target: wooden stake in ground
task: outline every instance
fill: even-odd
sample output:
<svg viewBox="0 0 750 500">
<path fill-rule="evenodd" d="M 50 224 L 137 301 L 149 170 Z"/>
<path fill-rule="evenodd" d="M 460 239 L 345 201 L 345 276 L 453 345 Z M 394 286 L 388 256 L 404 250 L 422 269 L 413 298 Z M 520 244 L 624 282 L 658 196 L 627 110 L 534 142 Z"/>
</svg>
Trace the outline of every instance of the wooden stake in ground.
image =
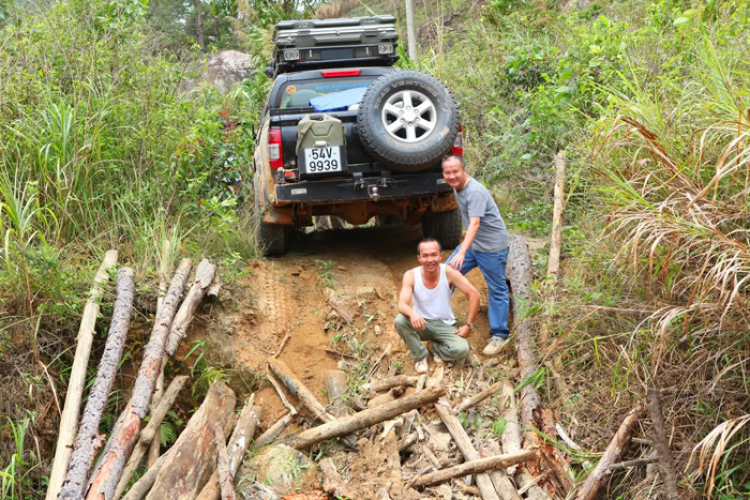
<svg viewBox="0 0 750 500">
<path fill-rule="evenodd" d="M 653 429 L 652 438 L 657 452 L 659 468 L 661 475 L 666 496 L 668 500 L 675 500 L 679 498 L 679 492 L 677 486 L 677 477 L 675 472 L 669 445 L 669 441 L 666 430 L 660 397 L 660 390 L 652 383 L 649 384 L 647 391 L 647 404 L 649 417 L 652 421 Z"/>
<path fill-rule="evenodd" d="M 150 449 L 151 443 L 160 441 L 160 431 L 162 422 L 188 378 L 187 376 L 178 376 L 173 379 L 160 403 L 151 413 L 149 422 L 141 433 L 138 441 L 126 465 L 115 494 L 115 499 L 120 498 L 138 467 L 144 454 Z"/>
<path fill-rule="evenodd" d="M 460 422 L 453 414 L 446 401 L 442 401 L 434 405 L 438 415 L 445 425 L 453 438 L 462 454 L 467 461 L 475 461 L 481 458 L 478 452 L 474 447 Z M 476 478 L 483 500 L 499 500 L 494 486 L 488 474 L 484 473 L 478 473 Z"/>
<path fill-rule="evenodd" d="M 547 276 L 556 281 L 559 272 L 562 236 L 564 206 L 565 202 L 565 184 L 566 156 L 565 151 L 559 151 L 556 156 L 556 181 L 554 189 L 554 202 L 550 252 L 549 256 Z"/>
<path fill-rule="evenodd" d="M 91 480 L 87 500 L 108 500 L 112 498 L 119 483 L 125 465 L 138 439 L 142 423 L 146 416 L 156 380 L 160 373 L 165 343 L 171 322 L 177 309 L 191 265 L 189 259 L 183 259 L 173 279 L 162 306 L 156 316 L 151 337 L 144 350 L 144 356 L 135 382 L 131 399 L 114 429 Z"/>
<path fill-rule="evenodd" d="M 244 406 L 229 442 L 228 448 L 229 462 L 229 471 L 232 480 L 234 480 L 250 443 L 254 436 L 261 417 L 262 411 L 260 406 L 255 404 L 255 395 L 253 394 Z M 215 470 L 208 482 L 201 491 L 196 500 L 219 500 L 221 492 L 219 472 Z"/>
<path fill-rule="evenodd" d="M 393 418 L 403 413 L 423 406 L 436 400 L 445 393 L 445 388 L 441 386 L 403 397 L 393 402 L 357 413 L 351 416 L 341 418 L 314 428 L 302 432 L 285 440 L 286 444 L 298 450 L 304 449 L 326 440 L 348 434 Z"/>
<path fill-rule="evenodd" d="M 592 500 L 596 499 L 599 492 L 605 481 L 609 469 L 611 465 L 618 462 L 623 452 L 630 442 L 634 432 L 636 424 L 643 416 L 645 412 L 644 407 L 640 405 L 630 411 L 609 444 L 605 452 L 595 468 L 588 476 L 584 484 L 578 494 L 577 500 Z"/>
<path fill-rule="evenodd" d="M 89 297 L 85 306 L 76 342 L 76 349 L 63 410 L 61 417 L 58 439 L 47 491 L 46 500 L 56 500 L 58 496 L 68 468 L 75 438 L 86 374 L 100 302 L 103 293 L 102 288 L 108 277 L 108 270 L 117 264 L 118 254 L 117 250 L 109 250 L 105 255 L 102 263 L 94 279 L 94 283 L 89 293 Z"/>
<path fill-rule="evenodd" d="M 202 405 L 190 420 L 173 447 L 174 451 L 163 465 L 146 500 L 172 500 L 188 498 L 195 498 L 208 481 L 216 466 L 217 448 L 212 426 L 219 424 L 226 434 L 233 421 L 236 396 L 223 382 L 215 382 L 211 387 Z"/>
<path fill-rule="evenodd" d="M 412 482 L 411 486 L 419 487 L 436 485 L 454 478 L 464 476 L 470 474 L 474 474 L 506 467 L 530 460 L 538 459 L 538 450 L 534 449 L 528 449 L 517 453 L 501 455 L 469 461 L 462 464 L 423 475 Z"/>
<path fill-rule="evenodd" d="M 59 496 L 62 499 L 77 499 L 83 497 L 88 478 L 88 474 L 98 449 L 97 445 L 103 438 L 98 435 L 99 423 L 117 372 L 130 324 L 135 288 L 133 271 L 125 266 L 117 273 L 116 298 L 104 351 L 100 361 L 95 381 L 88 398 L 65 481 Z"/>
</svg>

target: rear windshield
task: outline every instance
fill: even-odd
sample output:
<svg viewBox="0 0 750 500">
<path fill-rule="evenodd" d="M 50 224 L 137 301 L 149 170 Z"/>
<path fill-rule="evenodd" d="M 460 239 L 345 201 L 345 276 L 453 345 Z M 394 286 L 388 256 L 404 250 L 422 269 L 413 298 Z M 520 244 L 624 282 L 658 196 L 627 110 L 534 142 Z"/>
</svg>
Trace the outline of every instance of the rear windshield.
<svg viewBox="0 0 750 500">
<path fill-rule="evenodd" d="M 279 102 L 275 103 L 277 108 L 281 109 L 294 108 L 306 108 L 310 107 L 310 99 L 321 96 L 358 88 L 368 87 L 378 76 L 359 76 L 353 77 L 324 78 L 289 82 L 281 89 Z"/>
</svg>

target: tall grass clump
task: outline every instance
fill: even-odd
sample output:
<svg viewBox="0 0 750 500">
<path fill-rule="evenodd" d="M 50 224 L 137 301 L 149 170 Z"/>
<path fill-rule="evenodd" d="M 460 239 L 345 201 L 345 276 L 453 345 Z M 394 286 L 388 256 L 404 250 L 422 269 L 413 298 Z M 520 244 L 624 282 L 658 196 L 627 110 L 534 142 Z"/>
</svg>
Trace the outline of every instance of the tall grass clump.
<svg viewBox="0 0 750 500">
<path fill-rule="evenodd" d="M 681 39 L 683 46 L 664 44 L 675 53 L 660 56 L 685 63 L 676 77 L 668 70 L 656 80 L 634 71 L 625 74 L 619 90 L 609 89 L 609 113 L 593 127 L 599 133 L 590 156 L 596 160 L 592 175 L 598 197 L 590 200 L 607 211 L 606 239 L 613 243 L 613 262 L 625 268 L 640 290 L 628 297 L 649 313 L 647 318 L 634 328 L 622 350 L 636 380 L 666 388 L 669 413 L 675 432 L 673 449 L 683 473 L 683 486 L 691 485 L 706 497 L 741 498 L 748 494 L 747 478 L 750 473 L 747 421 L 750 393 L 746 374 L 750 345 L 748 315 L 750 268 L 750 210 L 747 201 L 750 190 L 750 102 L 744 89 L 750 87 L 750 64 L 740 48 L 748 43 L 749 16 L 740 4 L 724 5 L 722 9 L 695 13 L 675 21 L 675 37 Z M 634 53 L 633 67 L 643 68 L 637 59 L 647 55 Z M 692 449 L 699 453 L 699 460 L 687 461 Z M 641 494 L 651 490 L 644 484 Z"/>
</svg>

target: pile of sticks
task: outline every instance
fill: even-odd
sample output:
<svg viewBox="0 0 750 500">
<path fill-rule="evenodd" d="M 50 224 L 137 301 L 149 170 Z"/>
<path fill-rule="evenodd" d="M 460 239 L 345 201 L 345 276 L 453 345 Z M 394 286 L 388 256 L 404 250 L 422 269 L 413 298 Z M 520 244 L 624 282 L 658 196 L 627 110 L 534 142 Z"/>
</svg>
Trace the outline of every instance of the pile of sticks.
<svg viewBox="0 0 750 500">
<path fill-rule="evenodd" d="M 79 415 L 97 315 L 109 269 L 117 265 L 118 255 L 117 250 L 110 250 L 106 254 L 94 281 L 81 321 L 73 366 L 70 377 L 46 499 L 119 499 L 145 454 L 149 453 L 148 463 L 153 469 L 157 463 L 166 463 L 165 457 L 159 457 L 159 435 L 161 423 L 188 377 L 174 377 L 165 393 L 163 389 L 165 365 L 186 334 L 196 309 L 206 295 L 218 293 L 219 283 L 215 266 L 205 259 L 196 268 L 193 282 L 185 294 L 185 289 L 192 267 L 190 259 L 183 259 L 175 272 L 168 290 L 160 294 L 152 332 L 144 353 L 128 404 L 120 415 L 108 440 L 98 434 L 99 423 L 115 379 L 129 329 L 135 292 L 134 272 L 125 266 L 117 272 L 115 301 L 107 339 L 94 382 L 79 424 Z M 96 467 L 91 471 L 94 460 L 103 445 Z M 228 421 L 233 414 L 233 401 L 228 412 Z M 162 269 L 162 277 L 168 272 Z M 148 416 L 148 425 L 143 425 Z"/>
</svg>

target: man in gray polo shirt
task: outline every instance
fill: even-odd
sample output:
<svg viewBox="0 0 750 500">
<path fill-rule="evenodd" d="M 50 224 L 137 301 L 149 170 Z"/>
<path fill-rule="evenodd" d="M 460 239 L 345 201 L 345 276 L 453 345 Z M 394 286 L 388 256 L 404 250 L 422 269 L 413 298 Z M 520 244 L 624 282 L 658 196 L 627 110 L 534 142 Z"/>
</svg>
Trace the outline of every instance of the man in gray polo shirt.
<svg viewBox="0 0 750 500">
<path fill-rule="evenodd" d="M 443 160 L 442 167 L 443 177 L 454 190 L 466 232 L 463 242 L 447 260 L 447 264 L 465 274 L 478 266 L 485 279 L 489 292 L 489 302 L 488 307 L 490 327 L 490 340 L 482 353 L 489 356 L 497 354 L 503 347 L 509 335 L 508 322 L 509 300 L 509 292 L 506 280 L 506 267 L 509 250 L 509 236 L 498 207 L 485 187 L 466 173 L 463 157 L 456 155 L 450 155 Z"/>
</svg>

